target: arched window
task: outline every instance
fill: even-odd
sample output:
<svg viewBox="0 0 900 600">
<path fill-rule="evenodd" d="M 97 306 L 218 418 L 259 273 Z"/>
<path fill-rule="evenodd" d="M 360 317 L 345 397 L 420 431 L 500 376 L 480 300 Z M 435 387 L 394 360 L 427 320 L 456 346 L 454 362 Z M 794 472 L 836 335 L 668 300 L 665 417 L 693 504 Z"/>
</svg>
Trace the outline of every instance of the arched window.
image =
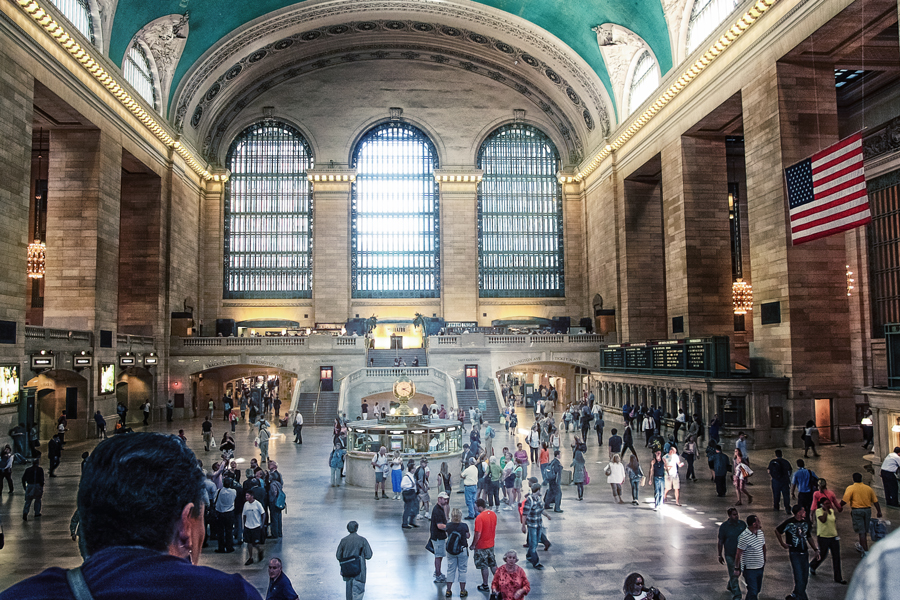
<svg viewBox="0 0 900 600">
<path fill-rule="evenodd" d="M 156 99 L 156 94 L 154 78 L 150 63 L 143 49 L 138 44 L 133 44 L 126 55 L 122 68 L 124 77 L 140 96 L 150 103 L 153 108 L 157 108 Z"/>
<path fill-rule="evenodd" d="M 740 4 L 740 0 L 695 0 L 688 25 L 687 40 L 687 50 L 688 54 L 692 53 L 736 8 Z"/>
<path fill-rule="evenodd" d="M 632 77 L 629 93 L 628 110 L 628 115 L 636 111 L 659 86 L 659 75 L 656 63 L 649 51 L 645 50 L 636 63 Z"/>
<path fill-rule="evenodd" d="M 491 298 L 532 297 L 560 297 L 565 295 L 562 210 L 561 187 L 557 179 L 560 161 L 558 152 L 549 137 L 530 125 L 514 124 L 500 127 L 489 136 L 479 150 L 477 164 L 485 172 L 478 189 L 479 279 L 480 297 Z"/>
<path fill-rule="evenodd" d="M 310 298 L 312 287 L 312 221 L 313 209 L 307 172 L 313 165 L 313 156 L 308 143 L 298 131 L 285 123 L 274 120 L 267 120 L 248 127 L 234 140 L 227 154 L 226 165 L 231 173 L 225 192 L 224 298 Z"/>
<path fill-rule="evenodd" d="M 92 44 L 96 44 L 90 7 L 87 0 L 50 0 L 54 5 Z"/>
<path fill-rule="evenodd" d="M 438 157 L 433 143 L 422 131 L 411 125 L 398 122 L 389 122 L 371 129 L 358 143 L 352 155 L 352 166 L 357 169 L 357 177 L 353 189 L 351 207 L 351 285 L 353 298 L 435 298 L 440 295 L 439 196 L 433 170 L 438 167 Z"/>
</svg>

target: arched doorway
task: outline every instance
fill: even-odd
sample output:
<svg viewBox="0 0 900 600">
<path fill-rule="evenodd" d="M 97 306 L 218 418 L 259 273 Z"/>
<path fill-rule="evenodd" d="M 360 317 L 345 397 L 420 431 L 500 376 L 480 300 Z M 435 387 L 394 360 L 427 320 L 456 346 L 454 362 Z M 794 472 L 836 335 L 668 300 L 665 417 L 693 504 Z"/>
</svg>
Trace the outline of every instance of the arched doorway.
<svg viewBox="0 0 900 600">
<path fill-rule="evenodd" d="M 116 401 L 124 404 L 128 408 L 127 423 L 138 423 L 143 421 L 143 415 L 140 407 L 153 396 L 153 378 L 151 373 L 143 367 L 128 367 L 120 372 L 116 384 Z"/>
<path fill-rule="evenodd" d="M 88 430 L 88 423 L 91 416 L 88 410 L 88 382 L 83 376 L 75 372 L 66 370 L 51 370 L 40 374 L 29 381 L 27 387 L 36 387 L 36 403 L 35 420 L 41 440 L 48 440 L 56 431 L 57 422 L 64 409 L 67 413 L 68 429 L 66 441 L 81 440 L 86 438 Z"/>
</svg>

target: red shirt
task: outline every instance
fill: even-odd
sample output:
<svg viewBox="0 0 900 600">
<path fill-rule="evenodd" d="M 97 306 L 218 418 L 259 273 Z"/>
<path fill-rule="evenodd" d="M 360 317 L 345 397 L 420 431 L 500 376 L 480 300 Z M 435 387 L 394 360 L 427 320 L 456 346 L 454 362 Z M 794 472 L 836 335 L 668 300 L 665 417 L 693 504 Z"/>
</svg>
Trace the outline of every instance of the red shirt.
<svg viewBox="0 0 900 600">
<path fill-rule="evenodd" d="M 548 449 L 542 448 L 539 453 L 539 464 L 543 465 L 549 463 L 550 459 L 549 458 L 549 453 Z"/>
<path fill-rule="evenodd" d="M 503 598 L 511 600 L 515 598 L 515 593 L 524 588 L 526 596 L 530 591 L 530 585 L 525 572 L 522 568 L 517 566 L 513 574 L 509 572 L 504 564 L 500 564 L 496 571 L 492 583 L 492 589 L 501 592 Z"/>
<path fill-rule="evenodd" d="M 481 534 L 476 545 L 475 543 L 475 549 L 486 549 L 493 548 L 495 544 L 495 535 L 497 520 L 497 514 L 489 510 L 484 510 L 476 516 L 474 527 L 474 531 Z"/>
</svg>

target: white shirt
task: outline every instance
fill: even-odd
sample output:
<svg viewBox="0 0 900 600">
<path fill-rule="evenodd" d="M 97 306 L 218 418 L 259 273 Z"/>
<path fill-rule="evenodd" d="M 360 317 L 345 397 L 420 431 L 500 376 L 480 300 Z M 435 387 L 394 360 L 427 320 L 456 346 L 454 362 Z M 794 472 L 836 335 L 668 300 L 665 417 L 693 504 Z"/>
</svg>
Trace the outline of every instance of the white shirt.
<svg viewBox="0 0 900 600">
<path fill-rule="evenodd" d="M 476 465 L 471 465 L 461 472 L 462 479 L 465 486 L 473 486 L 477 485 L 478 479 L 478 471 Z"/>
<path fill-rule="evenodd" d="M 242 514 L 245 520 L 245 527 L 248 529 L 258 528 L 262 526 L 262 519 L 264 514 L 264 510 L 260 502 L 255 500 L 252 503 L 248 502 L 244 503 Z"/>
<path fill-rule="evenodd" d="M 663 457 L 665 463 L 667 476 L 673 479 L 678 477 L 678 467 L 685 465 L 677 453 L 673 455 L 669 453 Z"/>
<path fill-rule="evenodd" d="M 742 558 L 742 564 L 744 569 L 759 569 L 765 567 L 765 562 L 763 549 L 765 545 L 765 538 L 762 529 L 755 534 L 748 528 L 741 533 L 738 539 L 738 543 L 737 548 L 743 551 Z"/>
<path fill-rule="evenodd" d="M 900 469 L 900 456 L 896 453 L 893 452 L 889 454 L 885 458 L 881 466 L 881 469 L 887 471 L 895 473 Z"/>
<path fill-rule="evenodd" d="M 685 415 L 684 413 L 680 413 L 676 418 L 676 421 L 679 422 L 684 423 L 686 419 Z"/>
<path fill-rule="evenodd" d="M 233 511 L 235 507 L 235 502 L 237 491 L 231 488 L 222 487 L 217 493 L 215 509 L 218 512 L 224 513 L 225 512 Z"/>
<path fill-rule="evenodd" d="M 411 489 L 415 489 L 416 485 L 414 480 L 412 474 L 407 472 L 403 476 L 401 482 L 401 490 Z"/>
<path fill-rule="evenodd" d="M 296 414 L 294 423 L 297 425 L 303 425 L 303 418 L 301 413 L 297 412 Z"/>
</svg>

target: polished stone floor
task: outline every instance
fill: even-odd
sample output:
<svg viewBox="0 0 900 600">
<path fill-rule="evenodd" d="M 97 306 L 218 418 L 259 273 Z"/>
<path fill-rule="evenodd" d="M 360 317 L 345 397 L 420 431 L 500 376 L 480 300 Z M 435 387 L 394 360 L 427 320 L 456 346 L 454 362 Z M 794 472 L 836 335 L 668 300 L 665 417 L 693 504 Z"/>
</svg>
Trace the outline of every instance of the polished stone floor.
<svg viewBox="0 0 900 600">
<path fill-rule="evenodd" d="M 499 556 L 508 549 L 516 549 L 532 583 L 531 597 L 562 598 L 622 598 L 621 585 L 627 574 L 636 570 L 673 600 L 708 599 L 731 600 L 726 590 L 725 568 L 716 561 L 716 531 L 733 499 L 716 498 L 712 481 L 685 482 L 682 496 L 683 508 L 670 507 L 657 514 L 646 503 L 638 507 L 614 504 L 603 474 L 607 448 L 598 449 L 595 436 L 589 443 L 587 458 L 592 481 L 586 489 L 585 501 L 577 503 L 575 487 L 563 487 L 563 514 L 554 514 L 548 526 L 552 549 L 541 553 L 545 569 L 537 572 L 524 562 L 523 536 L 515 512 L 500 511 L 496 549 Z M 424 550 L 429 529 L 401 530 L 402 501 L 374 500 L 370 489 L 330 487 L 327 461 L 330 448 L 331 428 L 305 428 L 303 446 L 292 444 L 292 437 L 274 437 L 269 448 L 284 475 L 288 506 L 284 519 L 285 538 L 266 544 L 266 556 L 280 556 L 300 598 L 342 598 L 345 591 L 333 553 L 350 519 L 360 522 L 359 533 L 369 539 L 375 555 L 368 565 L 367 599 L 443 598 L 444 587 L 432 584 L 433 556 Z M 0 590 L 49 566 L 75 567 L 80 561 L 76 545 L 69 537 L 68 527 L 75 503 L 81 453 L 96 445 L 96 440 L 67 444 L 57 478 L 48 479 L 42 519 L 21 521 L 24 494 L 20 487 L 22 465 L 15 468 L 16 493 L 0 498 L 6 546 L 0 553 Z M 751 456 L 751 464 L 756 468 L 753 505 L 743 507 L 742 515 L 759 514 L 766 534 L 769 556 L 761 598 L 782 599 L 792 588 L 788 555 L 778 546 L 773 529 L 785 516 L 773 512 L 765 467 L 771 453 L 762 451 Z M 807 462 L 840 495 L 850 482 L 850 474 L 868 464 L 859 445 L 821 448 L 822 457 Z M 242 554 L 214 555 L 212 546 L 203 553 L 202 564 L 241 574 L 264 594 L 268 577 L 263 565 L 244 566 Z M 838 518 L 845 578 L 849 580 L 859 560 L 847 511 Z M 847 588 L 832 583 L 830 559 L 810 581 L 810 598 L 842 599 Z M 152 430 L 175 433 L 182 427 L 206 464 L 217 458 L 215 452 L 203 452 L 199 420 L 151 425 Z M 254 433 L 239 423 L 237 457 L 252 458 Z M 469 590 L 472 598 L 479 598 L 480 575 L 469 561 Z M 571 458 L 571 432 L 563 437 L 563 457 L 565 466 Z M 500 433 L 494 447 L 513 444 L 513 438 Z M 450 507 L 464 506 L 462 495 L 453 494 Z M 900 523 L 900 512 L 892 508 L 885 517 Z M 641 489 L 643 502 L 653 496 L 650 486 Z M 221 435 L 225 423 L 216 422 L 215 434 Z M 792 460 L 803 454 L 791 450 L 785 454 Z M 650 461 L 642 448 L 641 461 Z"/>
</svg>

